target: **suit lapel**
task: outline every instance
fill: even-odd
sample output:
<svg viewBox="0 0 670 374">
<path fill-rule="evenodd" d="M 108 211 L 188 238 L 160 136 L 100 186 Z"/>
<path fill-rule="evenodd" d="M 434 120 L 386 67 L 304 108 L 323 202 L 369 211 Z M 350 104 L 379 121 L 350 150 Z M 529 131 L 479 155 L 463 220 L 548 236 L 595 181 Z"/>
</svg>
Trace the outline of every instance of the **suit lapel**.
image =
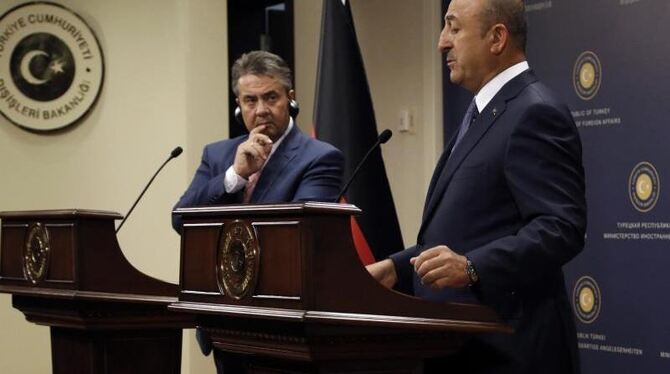
<svg viewBox="0 0 670 374">
<path fill-rule="evenodd" d="M 449 158 L 451 152 L 450 152 L 454 145 L 457 137 L 457 132 L 451 138 L 441 156 L 434 170 L 429 186 L 424 206 L 423 212 L 423 216 L 422 220 L 425 221 L 429 206 L 432 205 L 432 201 L 435 195 L 434 191 L 436 187 L 440 182 L 443 178 L 445 174 L 444 171 L 445 171 L 444 166 Z"/>
<path fill-rule="evenodd" d="M 427 221 L 429 221 L 451 180 L 455 172 L 460 166 L 463 161 L 496 120 L 502 113 L 505 107 L 503 105 L 501 108 L 495 107 L 495 115 L 490 104 L 486 109 L 478 116 L 458 145 L 448 157 L 442 168 L 438 181 L 424 210 L 422 226 L 420 233 L 423 231 L 423 227 Z M 444 153 L 448 153 L 447 149 Z"/>
<path fill-rule="evenodd" d="M 284 170 L 292 159 L 297 155 L 297 151 L 300 146 L 302 139 L 301 132 L 295 123 L 292 129 L 276 150 L 263 170 L 251 197 L 251 202 L 262 202 L 266 201 L 268 192 L 272 190 L 272 186 L 279 178 Z"/>
<path fill-rule="evenodd" d="M 508 82 L 493 98 L 480 114 L 465 135 L 452 154 L 449 154 L 454 142 L 453 137 L 449 145 L 445 150 L 442 157 L 444 159 L 447 154 L 446 161 L 441 159 L 434 173 L 440 174 L 433 189 L 429 189 L 429 193 L 425 207 L 421 227 L 419 231 L 419 238 L 426 227 L 425 226 L 430 220 L 435 209 L 442 198 L 455 172 L 480 140 L 492 126 L 498 118 L 502 116 L 507 107 L 507 102 L 517 96 L 524 88 L 537 79 L 532 71 L 528 70 Z"/>
</svg>

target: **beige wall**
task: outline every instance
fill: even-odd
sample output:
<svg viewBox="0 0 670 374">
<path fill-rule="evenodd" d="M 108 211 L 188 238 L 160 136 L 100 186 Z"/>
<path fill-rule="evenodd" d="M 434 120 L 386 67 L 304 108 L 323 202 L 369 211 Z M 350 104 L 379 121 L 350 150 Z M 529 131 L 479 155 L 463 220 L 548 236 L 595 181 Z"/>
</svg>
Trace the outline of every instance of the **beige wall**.
<svg viewBox="0 0 670 374">
<path fill-rule="evenodd" d="M 58 2 L 73 9 L 86 19 L 98 36 L 105 55 L 106 73 L 102 95 L 91 115 L 82 123 L 64 134 L 45 136 L 27 133 L 0 117 L 0 211 L 57 208 L 85 208 L 110 210 L 125 213 L 148 178 L 176 145 L 184 146 L 185 154 L 167 166 L 119 234 L 119 241 L 128 259 L 143 272 L 173 282 L 178 280 L 179 241 L 170 228 L 169 211 L 188 183 L 199 162 L 202 147 L 207 142 L 227 136 L 227 83 L 226 3 L 218 0 L 62 0 Z M 440 150 L 441 136 L 440 59 L 435 50 L 440 18 L 440 0 L 352 0 L 352 7 L 375 107 L 379 130 L 390 128 L 396 133 L 383 151 L 405 241 L 411 245 L 417 232 L 426 188 Z M 0 294 L 0 373 L 50 373 L 49 329 L 27 323 L 19 312 L 12 308 L 10 296 Z M 321 12 L 321 0 L 295 0 L 296 64 L 296 86 L 302 109 L 301 126 L 311 126 Z M 182 360 L 184 373 L 214 372 L 210 359 L 202 357 L 188 331 Z M 400 110 L 410 110 L 414 120 L 414 132 L 401 134 L 397 131 Z M 2 0 L 0 14 L 24 0 Z"/>
<path fill-rule="evenodd" d="M 103 209 L 125 213 L 148 179 L 176 145 L 183 145 L 186 154 L 167 166 L 119 234 L 120 244 L 129 260 L 145 273 L 173 282 L 178 282 L 179 239 L 171 229 L 169 212 L 188 182 L 199 160 L 204 142 L 226 136 L 227 128 L 222 121 L 227 112 L 227 67 L 219 63 L 227 60 L 226 3 L 215 0 L 184 1 L 180 0 L 72 0 L 58 2 L 78 12 L 87 21 L 99 38 L 105 57 L 105 79 L 102 95 L 92 113 L 85 121 L 66 133 L 52 136 L 29 134 L 0 117 L 0 168 L 2 179 L 0 210 L 67 208 Z M 10 296 L 2 295 L 0 301 L 0 373 L 50 373 L 49 329 L 26 323 L 20 313 L 11 308 Z M 194 367 L 201 360 L 191 337 L 184 346 L 184 367 Z M 3 0 L 0 13 L 25 1 Z"/>
</svg>

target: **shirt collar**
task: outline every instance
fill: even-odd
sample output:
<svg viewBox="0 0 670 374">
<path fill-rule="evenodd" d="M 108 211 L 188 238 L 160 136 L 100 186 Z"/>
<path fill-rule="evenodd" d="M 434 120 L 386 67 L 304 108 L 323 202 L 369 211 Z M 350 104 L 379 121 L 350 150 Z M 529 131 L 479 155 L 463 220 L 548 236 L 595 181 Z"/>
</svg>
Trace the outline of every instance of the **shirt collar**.
<svg viewBox="0 0 670 374">
<path fill-rule="evenodd" d="M 526 60 L 508 68 L 497 75 L 483 86 L 475 96 L 475 100 L 478 111 L 480 113 L 503 87 L 507 83 L 511 80 L 525 71 L 529 69 L 529 65 Z"/>
</svg>

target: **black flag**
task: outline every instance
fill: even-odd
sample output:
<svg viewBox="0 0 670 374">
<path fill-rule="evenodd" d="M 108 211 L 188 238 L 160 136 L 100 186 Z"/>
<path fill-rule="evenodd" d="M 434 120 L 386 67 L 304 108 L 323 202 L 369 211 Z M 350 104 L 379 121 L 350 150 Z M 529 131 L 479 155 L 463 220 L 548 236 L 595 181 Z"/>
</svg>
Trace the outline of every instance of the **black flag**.
<svg viewBox="0 0 670 374">
<path fill-rule="evenodd" d="M 357 164 L 377 139 L 378 135 L 373 107 L 362 59 L 356 36 L 350 7 L 348 1 L 336 0 L 324 0 L 315 107 L 315 128 L 317 137 L 338 147 L 345 155 L 344 181 L 349 178 Z M 363 214 L 352 221 L 352 234 L 361 260 L 366 264 L 383 259 L 389 254 L 404 249 L 398 221 L 380 149 L 376 148 L 367 163 L 353 182 L 345 196 L 347 202 L 354 204 L 363 210 Z"/>
</svg>

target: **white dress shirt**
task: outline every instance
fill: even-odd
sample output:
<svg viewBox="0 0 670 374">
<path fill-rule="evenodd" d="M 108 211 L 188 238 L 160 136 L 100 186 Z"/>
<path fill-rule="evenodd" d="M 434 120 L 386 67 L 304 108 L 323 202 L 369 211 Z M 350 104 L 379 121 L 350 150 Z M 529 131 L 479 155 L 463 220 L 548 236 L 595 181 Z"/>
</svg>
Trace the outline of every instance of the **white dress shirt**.
<svg viewBox="0 0 670 374">
<path fill-rule="evenodd" d="M 475 101 L 479 114 L 484 109 L 497 93 L 501 90 L 504 85 L 517 76 L 529 69 L 529 65 L 526 60 L 508 68 L 497 75 L 483 86 L 475 96 Z"/>
</svg>

